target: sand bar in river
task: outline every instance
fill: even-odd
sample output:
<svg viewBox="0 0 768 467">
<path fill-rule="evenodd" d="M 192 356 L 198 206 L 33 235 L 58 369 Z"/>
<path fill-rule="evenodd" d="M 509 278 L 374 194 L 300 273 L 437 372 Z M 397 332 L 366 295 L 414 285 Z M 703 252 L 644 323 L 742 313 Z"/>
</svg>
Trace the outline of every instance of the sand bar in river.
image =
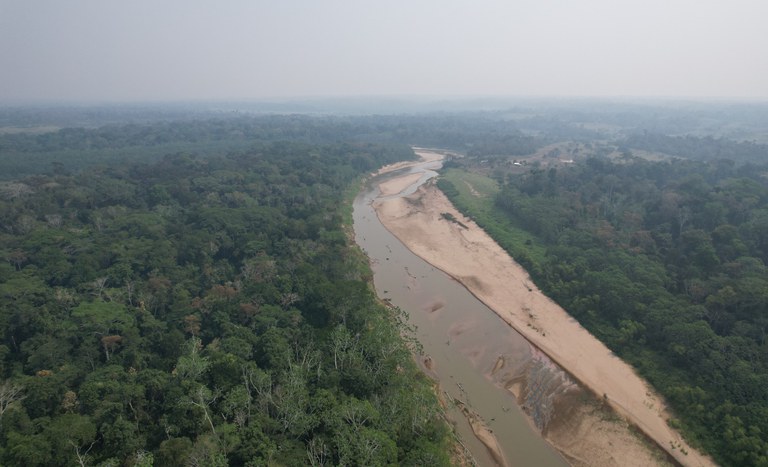
<svg viewBox="0 0 768 467">
<path fill-rule="evenodd" d="M 666 422 L 669 417 L 662 399 L 631 367 L 613 354 L 564 310 L 541 292 L 521 267 L 477 225 L 457 211 L 446 197 L 433 184 L 429 183 L 409 197 L 392 199 L 377 203 L 375 207 L 381 222 L 414 253 L 459 281 L 484 303 L 583 385 L 600 397 L 617 413 L 655 442 L 679 463 L 694 466 L 715 465 L 711 460 L 688 445 Z M 629 435 L 631 429 L 626 423 L 604 420 L 602 416 L 585 412 L 575 415 L 579 419 L 547 432 L 547 437 L 573 464 L 606 465 L 644 465 L 650 460 L 637 438 Z M 398 187 L 411 185 L 396 178 L 382 184 L 381 189 L 396 193 Z M 435 160 L 435 152 L 416 151 L 425 160 Z M 451 213 L 460 223 L 447 221 L 443 213 Z M 385 172 L 409 165 L 404 164 L 390 166 Z"/>
<path fill-rule="evenodd" d="M 414 173 L 392 179 L 379 185 L 379 188 L 381 196 L 390 196 L 401 192 L 419 180 L 423 176 L 419 173 Z"/>
</svg>

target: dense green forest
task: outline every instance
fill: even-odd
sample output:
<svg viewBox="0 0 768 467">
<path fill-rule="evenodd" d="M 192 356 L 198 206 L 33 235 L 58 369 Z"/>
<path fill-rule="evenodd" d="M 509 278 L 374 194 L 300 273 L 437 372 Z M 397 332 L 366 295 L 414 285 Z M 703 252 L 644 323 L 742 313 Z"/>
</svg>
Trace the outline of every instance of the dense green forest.
<svg viewBox="0 0 768 467">
<path fill-rule="evenodd" d="M 767 105 L 750 104 L 488 101 L 468 103 L 378 103 L 389 111 L 374 116 L 364 102 L 335 102 L 338 113 L 293 114 L 299 108 L 315 112 L 323 103 L 272 103 L 278 114 L 260 114 L 259 105 L 238 105 L 98 108 L 0 108 L 0 375 L 0 465 L 441 465 L 449 463 L 450 437 L 428 382 L 414 369 L 398 312 L 378 305 L 367 283 L 371 271 L 344 231 L 345 201 L 363 175 L 380 165 L 413 157 L 409 145 L 447 148 L 466 155 L 451 164 L 474 171 L 472 184 L 492 186 L 488 199 L 461 204 L 458 189 L 445 179 L 439 184 L 463 210 L 467 210 L 529 270 L 540 286 L 622 357 L 636 366 L 671 402 L 681 428 L 726 466 L 768 464 L 768 228 Z M 425 109 L 421 114 L 398 114 L 412 108 Z"/>
<path fill-rule="evenodd" d="M 353 247 L 343 229 L 344 196 L 368 170 L 414 156 L 407 146 L 335 143 L 263 142 L 223 155 L 170 154 L 151 162 L 115 162 L 90 169 L 49 171 L 0 185 L 0 432 L 0 464 L 43 466 L 62 465 L 448 465 L 451 440 L 430 383 L 417 371 L 401 334 L 403 322 L 398 312 L 378 304 L 367 282 L 370 273 L 365 258 Z M 222 124 L 231 130 L 239 123 L 196 122 L 176 136 L 173 123 L 150 127 L 127 126 L 3 138 L 4 163 L 20 154 L 63 150 L 84 152 L 123 146 L 133 148 L 137 160 L 165 135 L 169 141 L 212 140 Z"/>
<path fill-rule="evenodd" d="M 638 368 L 670 401 L 678 418 L 673 421 L 724 465 L 768 465 L 768 245 L 768 165 L 740 165 L 728 160 L 705 162 L 687 160 L 649 161 L 629 156 L 616 160 L 593 157 L 572 165 L 537 166 L 524 172 L 495 174 L 500 183 L 492 215 L 474 209 L 467 213 L 493 225 L 489 232 L 503 238 L 502 244 L 526 267 L 542 289 L 626 361 Z M 441 180 L 440 187 L 466 211 L 473 204 L 460 201 L 457 186 L 449 180 Z M 518 241 L 498 229 L 501 221 L 534 235 Z"/>
</svg>

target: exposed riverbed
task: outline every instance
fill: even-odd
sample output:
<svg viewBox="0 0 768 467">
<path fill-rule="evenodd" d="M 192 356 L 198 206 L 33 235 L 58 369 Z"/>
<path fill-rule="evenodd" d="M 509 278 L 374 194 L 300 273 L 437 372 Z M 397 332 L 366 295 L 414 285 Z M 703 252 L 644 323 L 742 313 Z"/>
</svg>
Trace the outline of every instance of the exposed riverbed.
<svg viewBox="0 0 768 467">
<path fill-rule="evenodd" d="M 642 378 L 537 288 L 526 272 L 475 223 L 458 212 L 431 180 L 443 156 L 429 150 L 416 150 L 423 162 L 404 162 L 382 168 L 355 202 L 355 227 L 358 242 L 371 258 L 378 295 L 409 312 L 425 354 L 419 357 L 425 371 L 440 382 L 448 400 L 456 402 L 456 415 L 464 414 L 472 429 L 458 422 L 458 430 L 469 444 L 482 442 L 491 457 L 482 460 L 482 447 L 470 446 L 480 464 L 547 465 L 567 460 L 568 464 L 583 466 L 632 466 L 665 465 L 671 461 L 686 465 L 713 465 L 712 461 L 686 444 L 679 434 L 667 424 L 669 416 L 665 403 Z M 464 303 L 462 293 L 471 298 Z"/>
<path fill-rule="evenodd" d="M 439 161 L 419 165 L 372 179 L 354 203 L 354 225 L 356 240 L 370 258 L 374 275 L 374 283 L 379 296 L 409 313 L 409 324 L 416 326 L 416 336 L 423 347 L 423 354 L 419 358 L 424 370 L 439 382 L 447 397 L 450 413 L 462 438 L 479 465 L 562 466 L 567 464 L 563 457 L 543 439 L 540 433 L 550 420 L 554 406 L 554 396 L 576 388 L 568 377 L 515 331 L 457 282 L 412 253 L 380 223 L 370 203 L 380 196 L 378 185 L 386 177 L 408 175 L 406 188 L 398 193 L 387 192 L 387 196 L 403 196 L 413 193 L 418 186 L 437 174 L 432 170 L 441 166 Z M 531 415 L 527 417 L 518 404 L 522 400 Z M 498 444 L 498 452 L 493 452 L 493 443 Z"/>
</svg>

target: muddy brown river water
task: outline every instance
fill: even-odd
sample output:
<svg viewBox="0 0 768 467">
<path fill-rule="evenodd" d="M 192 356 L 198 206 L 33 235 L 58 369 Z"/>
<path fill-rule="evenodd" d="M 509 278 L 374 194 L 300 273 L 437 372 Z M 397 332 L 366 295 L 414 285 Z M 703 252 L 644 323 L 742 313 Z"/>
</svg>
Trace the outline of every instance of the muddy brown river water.
<svg viewBox="0 0 768 467">
<path fill-rule="evenodd" d="M 456 424 L 457 432 L 479 465 L 546 466 L 565 466 L 567 461 L 541 436 L 551 418 L 557 398 L 576 387 L 566 374 L 457 282 L 412 253 L 380 223 L 370 203 L 380 196 L 377 185 L 387 178 L 410 173 L 423 173 L 419 180 L 402 192 L 391 196 L 403 196 L 413 193 L 418 186 L 436 175 L 441 162 L 429 162 L 371 179 L 354 202 L 354 228 L 356 241 L 369 257 L 373 269 L 375 286 L 378 296 L 407 312 L 409 323 L 416 328 L 416 337 L 423 347 L 423 354 L 417 357 L 424 371 L 439 383 L 449 402 L 449 415 Z M 497 439 L 503 458 L 493 455 L 475 435 L 461 410 L 462 406 L 484 424 Z"/>
</svg>

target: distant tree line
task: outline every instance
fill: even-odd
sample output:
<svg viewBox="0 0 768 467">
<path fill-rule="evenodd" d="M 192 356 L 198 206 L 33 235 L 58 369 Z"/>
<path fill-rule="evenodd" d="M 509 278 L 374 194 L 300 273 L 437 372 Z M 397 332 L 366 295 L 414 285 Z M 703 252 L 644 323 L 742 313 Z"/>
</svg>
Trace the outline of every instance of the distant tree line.
<svg viewBox="0 0 768 467">
<path fill-rule="evenodd" d="M 620 142 L 621 147 L 638 149 L 665 154 L 670 156 L 689 159 L 710 161 L 727 160 L 742 164 L 749 163 L 764 164 L 768 159 L 768 145 L 747 141 L 740 142 L 722 138 L 715 138 L 711 136 L 700 137 L 696 136 L 670 136 L 657 133 L 645 132 L 630 136 Z"/>
<path fill-rule="evenodd" d="M 419 146 L 449 148 L 475 155 L 500 154 L 525 154 L 533 152 L 546 143 L 544 139 L 523 134 L 507 121 L 471 115 L 438 115 L 419 116 L 375 116 L 357 117 L 289 115 L 232 116 L 194 120 L 185 119 L 150 123 L 117 124 L 91 128 L 68 128 L 40 133 L 0 133 L 0 179 L 12 179 L 35 174 L 62 174 L 98 165 L 105 166 L 118 163 L 157 162 L 170 153 L 189 153 L 203 158 L 248 150 L 265 142 L 290 141 L 317 144 L 333 144 L 342 142 L 377 143 L 403 146 L 403 142 Z M 411 157 L 407 150 L 400 153 L 402 159 Z"/>
</svg>

